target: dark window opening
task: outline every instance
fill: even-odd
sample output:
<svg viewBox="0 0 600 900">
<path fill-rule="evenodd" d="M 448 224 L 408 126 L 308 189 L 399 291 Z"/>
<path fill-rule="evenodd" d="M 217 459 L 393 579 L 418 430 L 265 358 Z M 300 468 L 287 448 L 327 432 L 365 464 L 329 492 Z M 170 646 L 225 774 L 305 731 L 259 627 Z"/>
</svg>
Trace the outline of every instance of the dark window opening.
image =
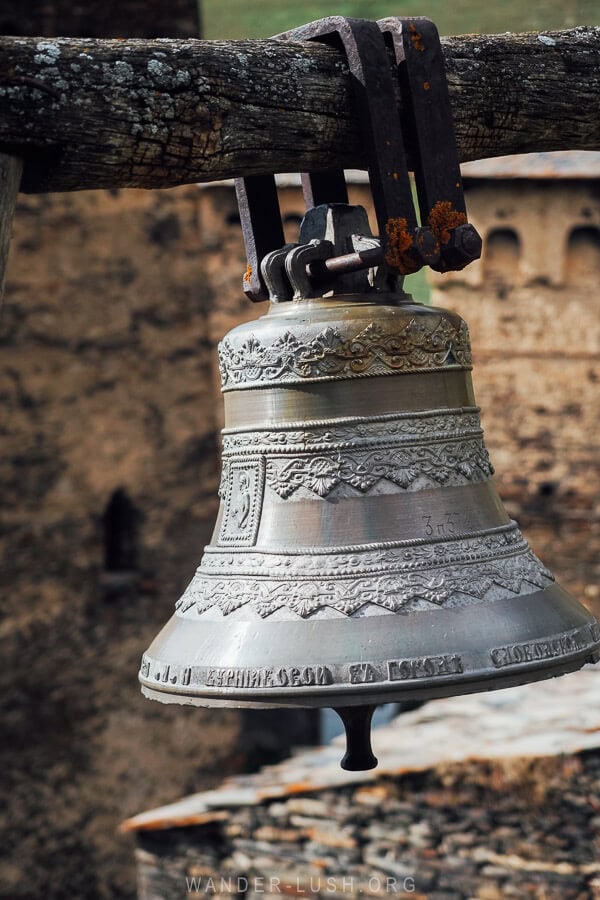
<svg viewBox="0 0 600 900">
<path fill-rule="evenodd" d="M 502 228 L 490 231 L 484 243 L 483 260 L 484 279 L 491 287 L 497 291 L 499 296 L 503 297 L 508 289 L 515 283 L 518 274 L 521 251 L 520 239 L 516 231 L 510 228 Z"/>
<path fill-rule="evenodd" d="M 555 495 L 556 491 L 556 485 L 551 482 L 544 482 L 539 485 L 538 492 L 540 496 L 545 498 L 549 498 Z"/>
<path fill-rule="evenodd" d="M 104 544 L 104 567 L 107 572 L 114 572 L 135 571 L 137 566 L 138 549 L 137 545 L 138 513 L 126 490 L 118 487 L 113 493 L 108 503 L 103 516 Z"/>
<path fill-rule="evenodd" d="M 283 215 L 282 220 L 284 228 L 284 233 L 286 242 L 291 243 L 297 243 L 299 240 L 301 223 L 303 219 L 303 215 L 296 212 L 290 212 Z"/>
<path fill-rule="evenodd" d="M 573 229 L 568 237 L 566 271 L 567 282 L 586 283 L 595 288 L 600 274 L 600 229 L 592 226 L 581 226 Z"/>
</svg>

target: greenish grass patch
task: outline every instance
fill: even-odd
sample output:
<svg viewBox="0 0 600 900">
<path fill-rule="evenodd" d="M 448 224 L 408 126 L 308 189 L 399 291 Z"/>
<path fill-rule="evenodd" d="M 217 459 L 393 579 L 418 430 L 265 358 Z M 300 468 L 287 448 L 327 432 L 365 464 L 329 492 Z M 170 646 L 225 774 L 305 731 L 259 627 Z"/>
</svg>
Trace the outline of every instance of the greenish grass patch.
<svg viewBox="0 0 600 900">
<path fill-rule="evenodd" d="M 524 3 L 513 0 L 491 3 L 474 2 L 474 0 L 455 0 L 451 4 L 445 0 L 366 0 L 306 0 L 302 3 L 287 3 L 280 0 L 202 0 L 204 37 L 211 39 L 259 38 L 266 37 L 328 15 L 343 15 L 364 18 L 377 18 L 394 15 L 404 16 L 423 15 L 435 20 L 441 34 L 492 33 L 561 29 L 583 24 L 594 25 L 600 21 L 600 3 L 596 0 L 547 0 L 535 3 Z"/>
</svg>

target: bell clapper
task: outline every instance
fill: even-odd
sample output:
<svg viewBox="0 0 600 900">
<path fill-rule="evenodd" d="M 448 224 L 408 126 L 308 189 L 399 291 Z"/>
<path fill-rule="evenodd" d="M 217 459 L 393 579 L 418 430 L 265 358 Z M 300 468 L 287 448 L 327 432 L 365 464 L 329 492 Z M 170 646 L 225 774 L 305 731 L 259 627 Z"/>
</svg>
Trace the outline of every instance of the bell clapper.
<svg viewBox="0 0 600 900">
<path fill-rule="evenodd" d="M 363 771 L 375 768 L 378 762 L 372 751 L 371 742 L 371 723 L 373 715 L 376 709 L 376 705 L 350 706 L 334 709 L 344 724 L 346 739 L 346 752 L 340 763 L 341 767 L 348 771 Z"/>
</svg>

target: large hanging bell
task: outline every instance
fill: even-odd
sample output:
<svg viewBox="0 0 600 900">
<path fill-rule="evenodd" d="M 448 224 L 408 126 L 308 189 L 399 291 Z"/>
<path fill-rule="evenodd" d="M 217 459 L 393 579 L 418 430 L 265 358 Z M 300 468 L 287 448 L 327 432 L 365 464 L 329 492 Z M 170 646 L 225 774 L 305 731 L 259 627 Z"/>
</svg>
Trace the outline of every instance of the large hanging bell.
<svg viewBox="0 0 600 900">
<path fill-rule="evenodd" d="M 351 744 L 343 765 L 350 769 L 375 765 L 368 743 L 370 714 L 375 704 L 494 689 L 567 673 L 598 657 L 600 634 L 595 618 L 556 583 L 507 514 L 495 490 L 471 381 L 471 353 L 466 323 L 452 312 L 420 305 L 395 294 L 372 293 L 273 305 L 259 321 L 233 329 L 219 347 L 226 417 L 219 513 L 211 543 L 172 617 L 142 659 L 140 678 L 144 695 L 169 703 L 236 706 L 332 706 L 344 717 Z"/>
</svg>

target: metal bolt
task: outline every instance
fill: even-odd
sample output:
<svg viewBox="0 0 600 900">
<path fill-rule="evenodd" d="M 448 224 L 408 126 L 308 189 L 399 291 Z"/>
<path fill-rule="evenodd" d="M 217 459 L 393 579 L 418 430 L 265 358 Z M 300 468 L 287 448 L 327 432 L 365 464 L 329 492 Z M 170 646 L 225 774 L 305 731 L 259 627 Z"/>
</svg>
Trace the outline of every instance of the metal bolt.
<svg viewBox="0 0 600 900">
<path fill-rule="evenodd" d="M 414 233 L 414 245 L 422 264 L 429 266 L 434 266 L 439 262 L 441 254 L 440 244 L 430 227 L 417 227 Z"/>
<path fill-rule="evenodd" d="M 461 224 L 451 230 L 449 241 L 441 247 L 441 259 L 440 263 L 432 267 L 441 272 L 462 270 L 471 262 L 481 257 L 482 240 L 478 232 L 472 224 Z"/>
</svg>

